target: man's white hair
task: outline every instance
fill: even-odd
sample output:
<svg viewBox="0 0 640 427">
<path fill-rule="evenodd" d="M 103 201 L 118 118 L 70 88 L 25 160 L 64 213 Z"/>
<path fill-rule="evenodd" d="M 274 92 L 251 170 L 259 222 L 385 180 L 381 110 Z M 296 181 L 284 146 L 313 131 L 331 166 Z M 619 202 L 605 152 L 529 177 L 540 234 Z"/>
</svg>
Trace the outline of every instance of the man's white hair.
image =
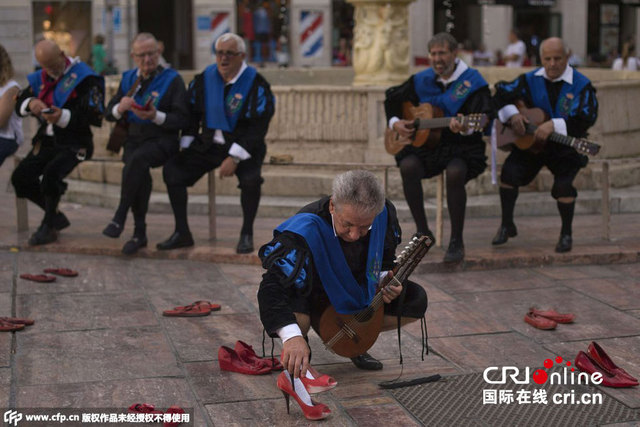
<svg viewBox="0 0 640 427">
<path fill-rule="evenodd" d="M 219 43 L 225 42 L 233 39 L 236 43 L 237 50 L 242 53 L 246 53 L 246 46 L 244 40 L 238 35 L 233 33 L 227 32 L 218 37 L 215 43 L 216 50 Z"/>
</svg>

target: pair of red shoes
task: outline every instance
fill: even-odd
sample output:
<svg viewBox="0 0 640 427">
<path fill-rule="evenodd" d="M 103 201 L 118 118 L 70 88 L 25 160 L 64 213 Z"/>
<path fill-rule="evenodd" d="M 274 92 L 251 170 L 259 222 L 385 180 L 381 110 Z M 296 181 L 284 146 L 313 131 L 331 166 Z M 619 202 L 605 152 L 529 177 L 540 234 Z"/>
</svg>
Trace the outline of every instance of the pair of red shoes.
<svg viewBox="0 0 640 427">
<path fill-rule="evenodd" d="M 0 317 L 0 332 L 12 332 L 21 330 L 25 328 L 25 326 L 30 326 L 34 324 L 34 320 L 25 318 Z"/>
<path fill-rule="evenodd" d="M 602 385 L 610 387 L 621 388 L 638 386 L 639 384 L 637 379 L 615 364 L 600 345 L 592 341 L 588 348 L 587 353 L 580 351 L 576 357 L 574 363 L 577 368 L 584 372 L 591 374 L 598 372 L 602 375 Z"/>
<path fill-rule="evenodd" d="M 218 353 L 218 360 L 220 369 L 249 375 L 261 375 L 270 373 L 272 371 L 279 371 L 284 368 L 277 358 L 261 358 L 255 352 L 252 347 L 242 341 L 237 341 L 235 345 L 234 349 L 224 346 L 220 347 Z"/>
<path fill-rule="evenodd" d="M 576 315 L 569 313 L 565 314 L 556 312 L 555 310 L 539 310 L 532 306 L 524 318 L 525 322 L 536 328 L 544 330 L 550 330 L 555 329 L 558 323 L 569 324 L 567 323 L 573 323 Z"/>
<path fill-rule="evenodd" d="M 205 316 L 209 315 L 212 311 L 218 311 L 222 308 L 219 304 L 215 304 L 208 301 L 201 300 L 186 306 L 179 306 L 175 307 L 171 310 L 167 310 L 163 311 L 163 316 L 172 317 L 198 317 Z"/>
<path fill-rule="evenodd" d="M 56 281 L 56 277 L 45 274 L 21 274 L 20 278 L 27 280 L 44 283 Z M 54 274 L 59 276 L 68 277 L 75 277 L 79 275 L 77 271 L 65 268 L 48 268 L 43 270 L 46 273 Z"/>
<path fill-rule="evenodd" d="M 160 414 L 162 414 L 162 419 L 165 420 L 172 417 L 175 421 L 175 415 L 180 414 L 185 414 L 185 410 L 180 407 L 175 405 L 168 408 L 166 413 L 160 410 L 156 410 L 154 405 L 146 403 L 138 403 L 131 405 L 128 409 L 128 413 L 153 414 L 158 416 L 153 419 L 160 420 Z M 175 427 L 183 423 L 182 422 L 172 421 L 163 421 L 163 427 Z"/>
</svg>

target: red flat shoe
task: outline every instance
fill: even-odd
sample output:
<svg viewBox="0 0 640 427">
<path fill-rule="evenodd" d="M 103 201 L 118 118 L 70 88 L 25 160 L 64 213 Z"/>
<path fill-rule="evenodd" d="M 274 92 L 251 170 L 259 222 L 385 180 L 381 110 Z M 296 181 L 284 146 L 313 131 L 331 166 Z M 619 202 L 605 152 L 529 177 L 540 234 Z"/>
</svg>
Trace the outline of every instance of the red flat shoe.
<svg viewBox="0 0 640 427">
<path fill-rule="evenodd" d="M 544 330 L 551 330 L 556 328 L 557 322 L 547 318 L 533 314 L 532 312 L 529 312 L 525 315 L 524 320 L 525 322 L 536 328 Z"/>
<path fill-rule="evenodd" d="M 338 383 L 335 379 L 325 374 L 321 374 L 316 370 L 309 365 L 308 371 L 314 378 L 302 377 L 300 378 L 306 389 L 310 394 L 315 394 L 324 392 L 332 389 L 336 387 Z"/>
<path fill-rule="evenodd" d="M 22 324 L 26 326 L 30 326 L 34 324 L 35 322 L 34 320 L 25 318 L 20 318 L 4 317 L 0 317 L 0 321 L 2 321 L 8 323 L 18 324 Z"/>
<path fill-rule="evenodd" d="M 616 388 L 624 388 L 637 386 L 639 382 L 629 380 L 629 379 L 618 374 L 613 373 L 602 366 L 590 356 L 582 351 L 581 350 L 575 358 L 574 365 L 581 371 L 589 374 L 598 373 L 602 374 L 602 381 L 601 385 Z"/>
<path fill-rule="evenodd" d="M 287 413 L 290 414 L 289 401 L 289 397 L 293 397 L 300 407 L 305 417 L 309 420 L 320 420 L 326 418 L 330 415 L 331 411 L 328 406 L 310 399 L 312 405 L 307 405 L 296 392 L 292 383 L 288 371 L 283 371 L 278 377 L 277 382 L 277 386 L 282 392 L 285 398 L 287 407 Z"/>
<path fill-rule="evenodd" d="M 155 406 L 151 404 L 145 403 L 135 403 L 128 408 L 128 412 L 131 413 L 154 414 L 163 414 L 163 412 L 155 409 Z"/>
<path fill-rule="evenodd" d="M 197 301 L 192 304 L 185 306 L 181 306 L 175 307 L 171 310 L 167 310 L 163 311 L 163 316 L 174 317 L 197 317 L 210 315 L 211 311 L 215 311 L 220 310 L 220 306 L 216 304 L 212 304 L 207 301 Z"/>
<path fill-rule="evenodd" d="M 262 358 L 257 355 L 251 346 L 247 344 L 242 341 L 238 340 L 235 345 L 235 351 L 241 359 L 246 363 L 262 367 L 269 367 L 273 371 L 279 371 L 283 370 L 283 366 L 277 358 Z"/>
<path fill-rule="evenodd" d="M 169 407 L 166 412 L 166 414 L 185 414 L 185 410 L 183 408 L 174 405 L 174 406 Z M 163 427 L 175 427 L 181 424 L 182 424 L 182 422 L 174 421 L 166 421 L 163 423 Z M 171 418 L 175 419 L 174 417 Z"/>
<path fill-rule="evenodd" d="M 558 323 L 566 324 L 571 323 L 575 320 L 575 315 L 571 313 L 567 313 L 565 314 L 556 312 L 555 310 L 539 310 L 532 306 L 529 311 L 535 315 L 544 317 L 552 320 Z"/>
<path fill-rule="evenodd" d="M 638 385 L 638 380 L 632 376 L 623 369 L 617 366 L 608 355 L 601 346 L 594 341 L 589 345 L 588 350 L 588 354 L 600 365 L 609 371 L 615 374 L 619 374 L 621 377 L 625 377 Z"/>
<path fill-rule="evenodd" d="M 25 328 L 25 324 L 13 323 L 7 322 L 0 320 L 0 332 L 12 332 L 21 330 Z"/>
<path fill-rule="evenodd" d="M 56 281 L 56 277 L 43 274 L 21 274 L 19 277 L 23 279 L 38 282 L 52 282 Z"/>
<path fill-rule="evenodd" d="M 218 353 L 218 361 L 221 370 L 240 373 L 248 375 L 261 375 L 269 373 L 272 370 L 267 366 L 258 366 L 244 362 L 233 349 L 225 346 L 220 346 Z"/>
<path fill-rule="evenodd" d="M 48 269 L 44 269 L 44 272 L 66 277 L 74 277 L 78 276 L 78 272 L 77 271 L 65 268 L 46 268 Z"/>
</svg>

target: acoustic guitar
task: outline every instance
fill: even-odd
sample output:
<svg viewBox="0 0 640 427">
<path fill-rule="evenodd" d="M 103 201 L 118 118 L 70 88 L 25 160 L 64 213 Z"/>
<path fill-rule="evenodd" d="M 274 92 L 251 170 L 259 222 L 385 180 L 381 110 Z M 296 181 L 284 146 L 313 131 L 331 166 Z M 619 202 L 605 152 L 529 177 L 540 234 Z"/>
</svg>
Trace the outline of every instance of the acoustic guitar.
<svg viewBox="0 0 640 427">
<path fill-rule="evenodd" d="M 378 292 L 368 307 L 358 313 L 350 315 L 337 313 L 333 306 L 327 307 L 320 318 L 318 332 L 328 350 L 344 357 L 355 357 L 364 353 L 373 346 L 382 328 L 384 312 L 382 292 Z M 386 286 L 401 284 L 413 271 L 434 243 L 427 235 L 419 237 L 415 237 L 396 259 L 396 266 L 393 270 L 393 277 Z"/>
<path fill-rule="evenodd" d="M 523 150 L 530 150 L 536 153 L 542 151 L 545 141 L 536 141 L 533 136 L 538 126 L 549 119 L 547 114 L 541 108 L 526 108 L 522 104 L 518 106 L 519 112 L 529 119 L 529 123 L 525 124 L 526 134 L 522 136 L 518 134 L 507 124 L 500 123 L 500 120 L 496 120 L 496 139 L 498 148 L 505 150 L 509 150 L 512 144 Z M 548 141 L 572 147 L 578 151 L 590 155 L 597 155 L 600 149 L 600 145 L 592 141 L 582 138 L 567 136 L 554 132 L 548 137 Z"/>
<path fill-rule="evenodd" d="M 402 104 L 403 114 L 404 119 L 413 121 L 412 127 L 415 131 L 410 138 L 405 138 L 401 136 L 395 131 L 387 127 L 384 140 L 385 148 L 389 154 L 394 155 L 401 151 L 405 146 L 410 144 L 416 147 L 422 146 L 426 144 L 426 148 L 431 149 L 435 148 L 440 141 L 441 129 L 449 127 L 449 124 L 452 117 L 444 117 L 443 111 L 439 108 L 426 103 L 415 106 L 411 103 L 407 101 Z M 475 131 L 480 131 L 488 124 L 488 118 L 486 114 L 477 113 L 464 116 L 456 116 L 462 125 Z"/>
</svg>

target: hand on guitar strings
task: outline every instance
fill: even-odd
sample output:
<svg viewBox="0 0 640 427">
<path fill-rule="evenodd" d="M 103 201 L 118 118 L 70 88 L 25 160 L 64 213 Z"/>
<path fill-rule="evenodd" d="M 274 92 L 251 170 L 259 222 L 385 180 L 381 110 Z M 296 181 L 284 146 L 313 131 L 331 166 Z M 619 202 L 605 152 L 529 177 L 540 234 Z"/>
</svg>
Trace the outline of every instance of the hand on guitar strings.
<svg viewBox="0 0 640 427">
<path fill-rule="evenodd" d="M 310 350 L 308 344 L 302 336 L 296 336 L 289 339 L 283 343 L 283 348 L 281 356 L 281 361 L 283 365 L 294 378 L 304 377 L 309 367 L 309 360 Z"/>
<path fill-rule="evenodd" d="M 449 124 L 449 128 L 452 133 L 467 133 L 469 127 L 464 124 L 464 116 L 461 114 L 459 114 L 458 117 L 452 117 Z M 460 118 L 460 120 L 457 119 Z"/>
<path fill-rule="evenodd" d="M 534 134 L 535 140 L 540 141 L 546 141 L 549 137 L 554 131 L 554 126 L 552 120 L 548 120 L 538 126 Z"/>
<path fill-rule="evenodd" d="M 382 297 L 384 303 L 388 304 L 398 297 L 402 291 L 402 285 L 397 282 L 393 280 L 393 271 L 388 271 L 387 275 L 379 282 L 378 288 L 381 289 Z"/>
<path fill-rule="evenodd" d="M 521 136 L 524 136 L 526 132 L 526 124 L 530 123 L 526 116 L 522 114 L 514 114 L 509 120 L 509 126 L 513 129 L 515 133 Z"/>
<path fill-rule="evenodd" d="M 393 129 L 397 132 L 399 136 L 406 139 L 410 139 L 414 134 L 416 130 L 414 127 L 414 121 L 410 120 L 399 120 L 393 124 Z M 412 141 L 408 141 L 409 144 Z"/>
</svg>

